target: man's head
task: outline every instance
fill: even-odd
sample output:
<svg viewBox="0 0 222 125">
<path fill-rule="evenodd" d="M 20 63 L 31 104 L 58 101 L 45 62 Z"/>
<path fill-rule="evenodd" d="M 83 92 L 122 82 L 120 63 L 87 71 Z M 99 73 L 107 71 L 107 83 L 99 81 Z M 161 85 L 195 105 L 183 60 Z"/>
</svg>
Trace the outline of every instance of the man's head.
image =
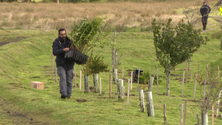
<svg viewBox="0 0 222 125">
<path fill-rule="evenodd" d="M 203 5 L 206 5 L 207 4 L 206 1 L 203 1 Z"/>
<path fill-rule="evenodd" d="M 66 35 L 66 30 L 64 28 L 60 28 L 58 31 L 58 36 L 64 40 L 66 39 L 67 33 Z"/>
</svg>

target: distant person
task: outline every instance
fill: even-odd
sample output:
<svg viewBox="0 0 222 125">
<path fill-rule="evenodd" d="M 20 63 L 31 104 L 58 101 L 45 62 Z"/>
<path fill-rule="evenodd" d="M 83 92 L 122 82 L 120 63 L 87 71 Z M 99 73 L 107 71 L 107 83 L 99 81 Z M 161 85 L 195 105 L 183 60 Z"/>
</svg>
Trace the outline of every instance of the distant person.
<svg viewBox="0 0 222 125">
<path fill-rule="evenodd" d="M 65 52 L 68 52 L 70 49 L 70 39 L 67 37 L 66 30 L 62 28 L 58 30 L 58 36 L 53 43 L 53 55 L 57 56 L 56 57 L 56 60 L 57 72 L 60 78 L 60 82 L 59 80 L 60 86 L 60 91 L 61 97 L 62 99 L 69 98 L 71 97 L 72 91 L 73 72 L 74 61 L 68 60 L 64 58 Z"/>
<path fill-rule="evenodd" d="M 208 16 L 211 10 L 211 8 L 207 5 L 206 1 L 203 1 L 203 4 L 200 9 L 200 12 L 202 16 L 202 18 L 203 30 L 206 30 Z"/>
</svg>

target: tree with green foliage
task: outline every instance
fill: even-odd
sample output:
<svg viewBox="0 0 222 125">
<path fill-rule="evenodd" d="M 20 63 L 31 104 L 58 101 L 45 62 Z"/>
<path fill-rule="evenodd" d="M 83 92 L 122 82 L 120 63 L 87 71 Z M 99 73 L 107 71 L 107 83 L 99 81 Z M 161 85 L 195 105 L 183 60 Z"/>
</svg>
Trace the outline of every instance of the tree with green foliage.
<svg viewBox="0 0 222 125">
<path fill-rule="evenodd" d="M 186 25 L 182 20 L 177 26 L 173 27 L 171 24 L 172 20 L 170 18 L 166 24 L 162 23 L 157 23 L 155 18 L 152 23 L 153 37 L 155 47 L 156 51 L 156 55 L 159 60 L 160 64 L 164 67 L 166 76 L 167 76 L 166 87 L 167 85 L 166 92 L 166 93 L 169 97 L 170 93 L 170 79 L 171 69 L 175 67 L 177 65 L 182 63 L 193 55 L 201 45 L 202 44 L 206 44 L 206 43 L 208 39 L 205 37 L 201 36 L 201 30 L 195 30 L 193 26 L 189 21 Z"/>
<path fill-rule="evenodd" d="M 77 51 L 83 54 L 88 54 L 86 53 L 92 52 L 94 47 L 98 46 L 102 47 L 108 44 L 104 39 L 108 36 L 110 32 L 103 27 L 104 19 L 105 18 L 103 18 L 96 17 L 91 20 L 85 18 L 79 23 L 74 22 L 73 24 L 71 34 L 70 32 L 71 45 L 72 50 Z M 89 86 L 88 88 L 89 82 L 89 75 L 93 74 L 98 76 L 98 73 L 106 70 L 108 66 L 104 64 L 103 59 L 97 55 L 95 56 L 94 57 L 92 53 L 88 60 L 86 64 L 87 65 L 83 65 L 84 83 L 85 87 L 85 92 L 88 93 L 89 91 Z M 98 81 L 97 79 L 97 83 L 95 88 L 98 88 Z M 97 91 L 99 89 L 96 89 L 96 93 Z"/>
<path fill-rule="evenodd" d="M 95 46 L 100 46 L 102 47 L 108 43 L 103 41 L 109 34 L 111 32 L 105 29 L 102 29 L 102 27 L 104 23 L 104 18 L 102 18 L 96 17 L 91 20 L 90 20 L 87 18 L 85 18 L 79 23 L 74 22 L 72 28 L 72 30 L 70 34 L 70 37 L 72 41 L 71 48 L 76 49 L 81 52 L 81 53 L 86 54 L 92 50 Z"/>
</svg>

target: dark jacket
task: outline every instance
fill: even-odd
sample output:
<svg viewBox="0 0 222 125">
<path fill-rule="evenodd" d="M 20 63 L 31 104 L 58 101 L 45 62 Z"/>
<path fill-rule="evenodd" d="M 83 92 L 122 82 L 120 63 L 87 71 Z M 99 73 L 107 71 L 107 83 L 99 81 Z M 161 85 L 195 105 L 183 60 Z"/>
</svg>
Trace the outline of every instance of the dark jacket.
<svg viewBox="0 0 222 125">
<path fill-rule="evenodd" d="M 202 5 L 200 9 L 200 12 L 202 16 L 208 16 L 209 12 L 210 14 L 211 8 L 207 5 Z"/>
<path fill-rule="evenodd" d="M 70 40 L 67 36 L 67 39 L 65 43 L 64 40 L 59 37 L 58 38 L 57 37 L 53 43 L 53 55 L 57 56 L 56 57 L 56 65 L 57 67 L 61 66 L 65 69 L 67 70 L 72 69 L 73 69 L 74 63 L 73 61 L 69 60 L 64 58 L 65 52 L 62 50 L 65 48 L 70 47 L 71 43 L 70 44 Z"/>
</svg>

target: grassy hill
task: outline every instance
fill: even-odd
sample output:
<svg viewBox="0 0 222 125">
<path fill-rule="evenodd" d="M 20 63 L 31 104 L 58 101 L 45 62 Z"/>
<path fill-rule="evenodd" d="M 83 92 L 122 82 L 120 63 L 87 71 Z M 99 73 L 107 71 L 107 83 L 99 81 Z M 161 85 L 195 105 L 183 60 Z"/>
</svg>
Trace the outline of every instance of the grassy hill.
<svg viewBox="0 0 222 125">
<path fill-rule="evenodd" d="M 158 68 L 161 76 L 160 95 L 156 95 L 156 85 L 153 89 L 153 93 L 155 112 L 155 118 L 147 117 L 147 114 L 140 112 L 138 93 L 136 90 L 136 83 L 133 84 L 133 91 L 129 92 L 136 96 L 130 96 L 130 106 L 126 105 L 126 97 L 124 101 L 118 101 L 116 93 L 116 85 L 113 84 L 113 99 L 109 99 L 109 86 L 108 77 L 110 73 L 103 73 L 98 76 L 102 78 L 102 82 L 103 96 L 92 92 L 85 94 L 77 88 L 77 92 L 73 88 L 73 95 L 71 99 L 61 100 L 59 92 L 59 83 L 54 81 L 52 78 L 51 63 L 51 48 L 53 40 L 56 38 L 56 31 L 24 30 L 6 30 L 7 32 L 0 30 L 1 34 L 5 36 L 12 36 L 16 34 L 27 38 L 20 41 L 1 46 L 0 53 L 1 66 L 0 73 L 0 89 L 1 93 L 0 98 L 1 111 L 0 123 L 15 124 L 31 123 L 40 124 L 125 124 L 163 124 L 163 104 L 167 104 L 167 120 L 168 124 L 179 124 L 180 120 L 180 105 L 184 104 L 184 100 L 193 100 L 194 79 L 189 79 L 185 86 L 184 93 L 185 97 L 181 99 L 181 81 L 175 80 L 177 78 L 181 78 L 183 69 L 185 68 L 185 64 L 179 64 L 173 72 L 176 76 L 171 76 L 171 96 L 169 97 L 162 95 L 165 91 L 165 76 L 163 72 L 163 68 L 158 64 Z M 128 79 L 129 77 L 128 70 L 133 70 L 139 67 L 147 73 L 151 68 L 153 75 L 155 68 L 155 53 L 152 38 L 152 33 L 146 32 L 122 32 L 117 39 L 117 48 L 119 48 L 119 54 L 123 54 L 120 68 L 120 72 L 123 66 L 125 70 L 124 78 Z M 202 46 L 194 55 L 192 58 L 194 75 L 197 70 L 197 65 L 200 64 L 200 69 L 205 70 L 206 65 L 211 63 L 216 65 L 221 56 L 220 43 L 219 39 L 213 39 L 211 38 L 207 45 Z M 196 124 L 196 114 L 201 112 L 197 102 L 188 101 L 187 106 L 187 124 Z M 95 48 L 95 54 L 103 56 L 106 63 L 109 64 L 109 68 L 111 71 L 111 46 L 108 46 L 103 49 L 99 48 Z M 37 90 L 30 87 L 30 81 L 40 81 L 45 83 L 45 90 Z M 77 76 L 79 75 L 79 71 L 83 67 L 75 65 L 77 72 Z M 221 121 L 219 118 L 215 118 L 215 124 L 219 124 Z M 199 89 L 197 91 L 197 100 L 200 99 Z M 92 77 L 90 77 L 90 86 L 93 86 Z M 77 102 L 80 100 L 84 100 L 88 100 L 85 102 Z M 123 82 L 126 89 L 127 83 Z M 77 83 L 79 83 L 79 76 L 77 78 Z M 211 31 L 212 33 L 217 31 Z"/>
<path fill-rule="evenodd" d="M 49 4 L 26 4 L 32 6 L 24 6 L 18 15 L 13 16 L 20 7 L 17 3 L 10 4 L 11 6 L 7 3 L 0 3 L 0 9 L 5 11 L 0 14 L 1 20 L 1 26 L 5 26 L 6 29 L 0 29 L 0 45 L 5 44 L 0 47 L 0 124 L 48 124 L 80 125 L 109 124 L 111 125 L 116 124 L 148 124 L 159 125 L 163 124 L 163 104 L 166 104 L 167 124 L 170 125 L 180 124 L 180 106 L 188 99 L 187 106 L 186 125 L 196 124 L 196 114 L 201 112 L 198 101 L 193 101 L 194 79 L 187 76 L 184 91 L 184 98 L 181 97 L 182 82 L 181 80 L 183 72 L 185 68 L 185 63 L 178 65 L 172 72 L 169 97 L 165 96 L 166 88 L 164 70 L 161 65 L 157 63 L 161 82 L 159 88 L 159 96 L 157 93 L 157 86 L 153 85 L 153 97 L 155 112 L 155 117 L 147 117 L 147 113 L 140 112 L 139 101 L 139 95 L 136 89 L 138 83 L 133 83 L 133 89 L 130 93 L 130 103 L 127 107 L 126 96 L 123 101 L 118 101 L 117 94 L 116 85 L 113 83 L 113 98 L 109 99 L 109 72 L 98 74 L 102 79 L 102 84 L 103 94 L 101 95 L 92 92 L 84 94 L 83 89 L 83 79 L 82 82 L 82 91 L 77 87 L 77 91 L 73 87 L 73 94 L 71 99 L 61 100 L 59 92 L 59 83 L 52 78 L 52 66 L 51 61 L 52 43 L 57 36 L 57 30 L 52 30 L 62 26 L 69 27 L 73 19 L 66 18 L 70 13 L 64 16 L 67 22 L 60 21 L 54 13 L 53 8 L 47 8 L 49 13 L 49 17 L 45 17 L 45 13 L 41 11 L 36 11 L 40 8 L 46 8 Z M 175 8 L 178 4 L 171 4 L 173 9 L 166 12 L 162 9 L 160 13 L 156 11 L 165 5 L 165 3 L 157 3 L 130 3 L 74 4 L 62 4 L 64 11 L 70 7 L 74 12 L 76 6 L 79 13 L 77 20 L 82 18 L 86 12 L 90 11 L 96 15 L 106 13 L 108 13 L 108 17 L 113 17 L 106 22 L 114 25 L 115 20 L 119 20 L 119 24 L 123 25 L 123 22 L 128 21 L 127 27 L 119 27 L 126 30 L 126 32 L 121 32 L 116 41 L 116 45 L 121 61 L 119 68 L 121 78 L 121 71 L 124 66 L 124 79 L 130 78 L 129 72 L 140 67 L 145 73 L 151 69 L 153 75 L 155 71 L 156 59 L 152 36 L 152 32 L 139 32 L 144 28 L 148 29 L 144 31 L 149 31 L 150 21 L 153 17 L 158 17 L 157 19 L 164 22 L 163 18 L 165 19 L 168 15 L 172 14 L 170 17 L 175 17 L 176 22 L 184 16 L 179 10 Z M 213 18 L 209 18 L 207 30 L 201 33 L 211 39 L 207 44 L 202 46 L 192 57 L 193 67 L 193 76 L 197 73 L 198 65 L 200 65 L 200 70 L 205 71 L 207 64 L 213 67 L 222 66 L 221 59 L 220 39 L 222 35 L 218 24 Z M 111 45 L 104 48 L 95 48 L 94 53 L 104 57 L 104 61 L 109 65 L 110 72 L 112 67 L 111 54 Z M 30 81 L 40 81 L 45 83 L 45 90 L 40 90 L 34 89 L 30 87 Z M 32 13 L 35 16 L 40 17 L 35 20 L 29 20 L 29 23 L 20 23 L 30 19 L 28 13 Z M 83 67 L 75 65 L 77 73 L 77 82 L 79 85 L 79 72 Z M 196 100 L 201 100 L 199 84 L 197 90 Z M 214 125 L 220 125 L 222 118 L 215 118 Z M 104 13 L 93 8 L 103 6 Z M 111 9 L 120 6 L 119 4 L 123 4 L 127 6 L 123 8 Z M 187 6 L 192 3 L 196 3 L 196 1 L 189 1 L 183 6 Z M 28 15 L 28 17 L 16 22 L 19 16 L 24 17 Z M 196 22 L 196 28 L 201 28 L 201 22 Z M 211 124 L 211 110 L 209 110 L 209 124 Z M 93 86 L 92 77 L 90 75 L 90 86 Z M 214 10 L 211 16 L 215 16 L 217 12 Z M 124 85 L 126 91 L 127 85 L 126 79 Z M 143 14 L 145 20 L 140 20 Z M 136 8 L 143 7 L 140 11 Z M 8 28 L 20 28 L 18 29 L 7 29 Z M 149 4 L 152 8 L 147 8 Z M 106 39 L 111 43 L 111 39 Z M 215 4 L 214 0 L 211 5 Z M 169 3 L 166 7 L 170 7 Z M 128 12 L 125 13 L 124 8 Z M 129 15 L 137 15 L 136 17 Z"/>
</svg>

